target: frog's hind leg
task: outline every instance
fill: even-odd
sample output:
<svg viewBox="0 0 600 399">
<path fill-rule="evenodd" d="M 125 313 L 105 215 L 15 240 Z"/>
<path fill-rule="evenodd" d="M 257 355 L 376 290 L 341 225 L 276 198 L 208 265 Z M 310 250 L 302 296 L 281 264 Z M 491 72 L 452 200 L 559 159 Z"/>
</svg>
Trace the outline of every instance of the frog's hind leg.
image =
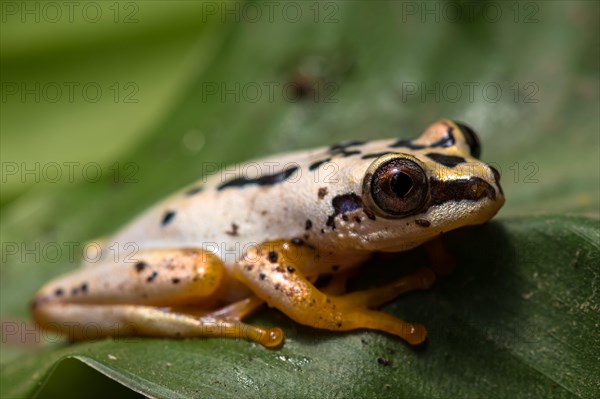
<svg viewBox="0 0 600 399">
<path fill-rule="evenodd" d="M 219 258 L 212 254 L 198 249 L 163 249 L 139 251 L 133 259 L 128 257 L 120 262 L 111 261 L 98 267 L 81 269 L 46 284 L 37 294 L 32 305 L 33 316 L 41 327 L 63 333 L 73 340 L 80 340 L 112 336 L 133 336 L 137 335 L 180 338 L 185 337 L 230 337 L 247 339 L 269 347 L 278 345 L 284 337 L 280 329 L 265 329 L 242 323 L 241 319 L 263 303 L 257 297 L 251 297 L 217 310 L 228 278 L 228 272 Z"/>
<path fill-rule="evenodd" d="M 239 262 L 237 269 L 237 277 L 243 281 L 262 299 L 272 306 L 277 308 L 299 323 L 328 330 L 343 331 L 358 329 L 371 329 L 384 331 L 400 337 L 412 344 L 418 344 L 426 340 L 426 329 L 420 324 L 406 322 L 383 312 L 369 309 L 380 305 L 391 300 L 400 294 L 409 291 L 429 288 L 435 279 L 434 274 L 428 269 L 420 269 L 414 273 L 388 285 L 382 287 L 341 296 L 330 296 L 320 291 L 304 277 L 302 270 L 311 269 L 320 258 L 316 252 L 307 246 L 293 244 L 288 242 L 270 242 L 250 249 L 244 259 Z"/>
<path fill-rule="evenodd" d="M 272 328 L 266 329 L 246 324 L 235 318 L 222 318 L 209 316 L 195 317 L 187 314 L 171 312 L 167 309 L 138 305 L 97 305 L 63 304 L 56 303 L 44 306 L 43 315 L 37 317 L 37 321 L 46 329 L 57 331 L 67 335 L 69 339 L 74 341 L 100 339 L 106 337 L 127 337 L 138 336 L 180 338 L 207 337 L 217 337 L 241 339 L 255 342 L 267 347 L 274 347 L 279 345 L 285 336 L 280 328 Z"/>
</svg>

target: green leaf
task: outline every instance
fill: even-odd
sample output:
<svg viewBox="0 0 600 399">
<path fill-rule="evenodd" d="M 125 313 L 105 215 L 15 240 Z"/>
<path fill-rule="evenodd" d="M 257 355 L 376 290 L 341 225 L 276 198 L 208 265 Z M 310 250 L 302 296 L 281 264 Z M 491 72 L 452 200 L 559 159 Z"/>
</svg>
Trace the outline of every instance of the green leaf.
<svg viewBox="0 0 600 399">
<path fill-rule="evenodd" d="M 205 5 L 139 3 L 140 24 L 37 24 L 32 31 L 18 21 L 3 25 L 2 82 L 27 81 L 127 81 L 128 62 L 138 65 L 141 104 L 33 103 L 10 99 L 2 105 L 2 160 L 21 162 L 98 162 L 104 172 L 95 184 L 80 178 L 55 184 L 19 179 L 2 182 L 2 264 L 0 275 L 2 330 L 1 397 L 137 396 L 137 392 L 150 397 L 302 397 L 315 395 L 327 397 L 594 397 L 600 389 L 598 358 L 599 203 L 598 31 L 598 4 L 585 2 L 551 2 L 497 3 L 503 15 L 494 23 L 486 13 L 468 17 L 468 3 L 462 4 L 463 18 L 455 23 L 442 13 L 446 3 L 428 3 L 439 8 L 440 21 L 406 8 L 411 2 L 369 4 L 360 2 L 301 3 L 301 18 L 295 23 L 277 7 L 272 21 L 266 13 L 256 22 L 242 16 L 244 3 L 229 3 L 241 17 L 238 23 L 220 12 L 208 15 Z M 438 280 L 432 290 L 406 295 L 383 307 L 388 313 L 427 325 L 430 339 L 417 349 L 385 334 L 363 331 L 341 334 L 322 332 L 293 323 L 276 310 L 264 310 L 250 322 L 284 327 L 287 339 L 281 350 L 270 350 L 242 341 L 215 339 L 197 340 L 121 339 L 68 345 L 53 335 L 38 332 L 29 324 L 27 305 L 35 290 L 46 280 L 76 266 L 84 242 L 113 231 L 137 213 L 174 190 L 199 178 L 209 163 L 228 164 L 256 156 L 357 138 L 410 137 L 439 117 L 457 118 L 473 125 L 482 137 L 483 159 L 501 170 L 507 203 L 493 223 L 448 234 L 443 239 L 459 265 L 455 273 Z M 353 289 L 380 284 L 427 260 L 420 249 L 391 257 L 380 255 L 362 269 Z M 309 76 L 308 96 L 291 101 L 279 88 L 270 97 L 267 84 L 299 84 L 298 76 Z M 503 88 L 497 101 L 478 89 L 468 96 L 468 82 Z M 74 53 L 86 49 L 86 63 L 72 63 Z M 262 87 L 262 95 L 254 102 L 250 89 Z M 463 90 L 456 101 L 451 89 L 457 85 Z M 65 244 L 76 243 L 75 254 Z M 49 60 L 50 52 L 63 55 Z"/>
</svg>

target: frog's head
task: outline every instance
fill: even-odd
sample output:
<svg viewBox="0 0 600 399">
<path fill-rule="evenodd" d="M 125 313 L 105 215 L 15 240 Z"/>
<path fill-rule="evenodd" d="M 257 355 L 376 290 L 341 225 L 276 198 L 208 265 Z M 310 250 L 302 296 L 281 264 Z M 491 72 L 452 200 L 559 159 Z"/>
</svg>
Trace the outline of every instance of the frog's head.
<svg viewBox="0 0 600 399">
<path fill-rule="evenodd" d="M 364 240 L 372 250 L 396 251 L 414 247 L 440 234 L 463 226 L 481 224 L 494 216 L 505 201 L 499 182 L 500 176 L 497 170 L 479 160 L 481 149 L 478 137 L 472 129 L 463 124 L 447 120 L 441 120 L 427 128 L 419 138 L 410 141 L 400 140 L 387 147 L 395 151 L 378 156 L 367 168 L 362 179 L 362 200 L 375 217 L 370 222 Z"/>
</svg>

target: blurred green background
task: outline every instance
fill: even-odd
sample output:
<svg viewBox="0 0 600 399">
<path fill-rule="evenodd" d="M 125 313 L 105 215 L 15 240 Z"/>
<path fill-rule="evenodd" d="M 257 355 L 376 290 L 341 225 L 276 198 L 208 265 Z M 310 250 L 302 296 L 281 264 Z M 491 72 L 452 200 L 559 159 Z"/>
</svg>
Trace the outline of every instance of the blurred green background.
<svg viewBox="0 0 600 399">
<path fill-rule="evenodd" d="M 0 112 L 2 175 L 1 205 L 2 265 L 0 272 L 2 339 L 2 397 L 64 397 L 120 395 L 136 391 L 152 397 L 306 396 L 315 391 L 325 396 L 444 397 L 451 395 L 475 397 L 594 397 L 600 389 L 598 382 L 598 211 L 600 199 L 599 31 L 600 9 L 596 1 L 517 2 L 227 2 L 159 1 L 137 2 L 1 2 L 1 107 Z M 379 333 L 327 334 L 293 324 L 275 310 L 261 313 L 255 322 L 283 325 L 289 338 L 281 351 L 267 351 L 244 342 L 215 340 L 162 340 L 104 341 L 70 346 L 29 330 L 27 304 L 36 289 L 49 278 L 76 266 L 82 243 L 111 232 L 152 203 L 200 177 L 207 162 L 228 164 L 276 152 L 318 146 L 355 138 L 414 137 L 429 123 L 444 116 L 463 121 L 478 130 L 483 146 L 482 159 L 500 169 L 507 202 L 493 224 L 448 235 L 447 243 L 460 265 L 455 274 L 439 282 L 432 291 L 401 298 L 385 308 L 393 314 L 428 325 L 431 337 L 425 348 L 415 349 Z M 366 271 L 366 285 L 384 281 L 389 270 L 374 266 Z M 414 264 L 426 259 L 417 250 L 394 261 Z M 381 356 L 392 361 L 389 367 L 377 361 Z"/>
</svg>

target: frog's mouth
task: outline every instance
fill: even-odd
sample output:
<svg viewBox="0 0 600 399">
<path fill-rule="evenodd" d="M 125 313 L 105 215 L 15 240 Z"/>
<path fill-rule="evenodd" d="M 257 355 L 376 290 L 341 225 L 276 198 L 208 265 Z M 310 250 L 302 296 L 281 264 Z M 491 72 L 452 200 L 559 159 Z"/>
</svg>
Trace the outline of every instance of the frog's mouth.
<svg viewBox="0 0 600 399">
<path fill-rule="evenodd" d="M 456 199 L 432 206 L 425 211 L 409 218 L 405 218 L 400 225 L 391 225 L 385 234 L 379 232 L 377 237 L 366 237 L 366 240 L 378 243 L 377 251 L 388 252 L 400 252 L 414 248 L 440 235 L 466 226 L 483 224 L 492 218 L 499 210 L 504 202 L 504 198 L 501 194 L 492 199 L 485 196 L 479 200 L 463 199 Z"/>
</svg>

